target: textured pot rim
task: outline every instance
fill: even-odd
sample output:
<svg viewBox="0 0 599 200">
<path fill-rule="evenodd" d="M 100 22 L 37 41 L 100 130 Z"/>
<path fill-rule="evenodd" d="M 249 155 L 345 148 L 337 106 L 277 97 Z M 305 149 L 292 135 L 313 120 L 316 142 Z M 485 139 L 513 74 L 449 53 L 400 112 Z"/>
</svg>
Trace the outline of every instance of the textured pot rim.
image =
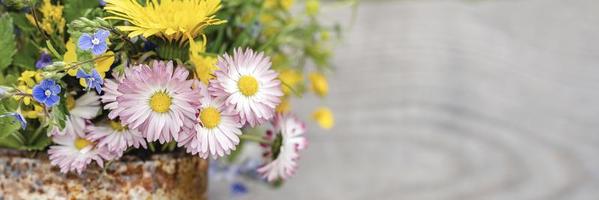
<svg viewBox="0 0 599 200">
<path fill-rule="evenodd" d="M 138 156 L 129 155 L 125 155 L 118 159 L 112 162 L 124 162 L 128 163 L 145 162 L 149 162 L 162 161 L 166 159 L 171 159 L 176 160 L 183 159 L 187 159 L 196 156 L 185 153 L 181 151 L 174 151 L 176 152 L 166 153 L 152 154 L 145 159 Z M 29 160 L 48 161 L 48 154 L 44 151 L 38 151 L 32 155 L 31 155 L 33 151 L 17 150 L 14 149 L 0 148 L 0 159 L 5 158 L 18 159 Z"/>
</svg>

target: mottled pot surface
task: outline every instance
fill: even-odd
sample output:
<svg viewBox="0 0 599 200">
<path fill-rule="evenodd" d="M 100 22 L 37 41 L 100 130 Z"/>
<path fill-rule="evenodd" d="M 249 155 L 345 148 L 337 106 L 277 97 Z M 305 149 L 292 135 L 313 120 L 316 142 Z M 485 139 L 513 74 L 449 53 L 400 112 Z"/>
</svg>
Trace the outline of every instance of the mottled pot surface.
<svg viewBox="0 0 599 200">
<path fill-rule="evenodd" d="M 179 153 L 155 155 L 144 161 L 136 157 L 125 156 L 119 161 L 112 162 L 103 169 L 92 163 L 84 173 L 80 175 L 74 173 L 64 174 L 60 173 L 58 168 L 50 165 L 47 154 L 32 156 L 25 152 L 0 149 L 0 199 L 131 199 L 205 199 L 207 188 L 207 174 L 208 162 L 196 156 L 189 156 Z"/>
</svg>

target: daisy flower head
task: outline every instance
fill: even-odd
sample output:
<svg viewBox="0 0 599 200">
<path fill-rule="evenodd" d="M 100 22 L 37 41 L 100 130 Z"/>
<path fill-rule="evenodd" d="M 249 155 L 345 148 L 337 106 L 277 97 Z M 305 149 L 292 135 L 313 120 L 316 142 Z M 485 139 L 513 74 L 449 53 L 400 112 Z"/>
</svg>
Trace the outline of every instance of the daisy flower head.
<svg viewBox="0 0 599 200">
<path fill-rule="evenodd" d="M 231 150 L 235 150 L 240 141 L 239 137 L 242 133 L 240 129 L 242 125 L 239 120 L 238 113 L 226 105 L 223 98 L 216 98 L 210 95 L 206 85 L 197 81 L 197 88 L 202 96 L 201 101 L 201 105 L 195 126 L 181 139 L 179 146 L 185 146 L 188 153 L 197 154 L 204 159 L 211 155 L 215 159 L 230 154 Z"/>
<path fill-rule="evenodd" d="M 285 179 L 293 175 L 297 167 L 297 160 L 299 157 L 299 151 L 304 149 L 307 145 L 307 141 L 303 134 L 306 132 L 305 124 L 294 116 L 289 114 L 287 115 L 277 115 L 273 121 L 273 129 L 268 131 L 265 140 L 273 142 L 269 145 L 264 145 L 266 151 L 265 156 L 266 160 L 270 162 L 259 168 L 257 170 L 260 174 L 270 182 L 277 180 L 279 178 Z"/>
<path fill-rule="evenodd" d="M 144 64 L 133 67 L 134 69 L 125 74 L 124 78 L 118 86 L 117 90 L 120 94 L 115 97 L 118 105 L 118 114 L 122 123 L 132 129 L 138 129 L 149 142 L 158 140 L 162 143 L 168 142 L 173 139 L 177 140 L 181 130 L 185 127 L 191 128 L 194 123 L 196 110 L 199 106 L 199 93 L 192 89 L 193 80 L 187 80 L 189 73 L 185 68 L 180 66 L 175 68 L 172 62 L 155 61 L 149 66 Z"/>
<path fill-rule="evenodd" d="M 248 123 L 253 127 L 273 118 L 275 108 L 280 102 L 283 95 L 280 87 L 281 83 L 278 79 L 278 73 L 270 69 L 271 65 L 269 58 L 264 56 L 263 53 L 256 53 L 249 49 L 243 50 L 239 48 L 234 51 L 233 57 L 226 54 L 218 59 L 217 65 L 220 69 L 215 72 L 216 77 L 211 83 L 210 89 L 216 97 L 225 98 L 225 102 L 233 106 L 235 110 L 239 113 L 242 124 Z"/>
<path fill-rule="evenodd" d="M 57 135 L 74 134 L 80 131 L 85 129 L 86 124 L 87 120 L 90 120 L 96 117 L 101 109 L 100 101 L 100 97 L 94 93 L 86 93 L 76 99 L 71 94 L 67 95 L 66 100 L 66 106 L 68 111 L 70 115 L 67 116 L 67 120 L 65 128 L 61 131 L 52 132 L 52 135 Z"/>
<path fill-rule="evenodd" d="M 48 153 L 52 165 L 59 167 L 62 173 L 66 173 L 70 171 L 75 171 L 80 175 L 93 160 L 102 168 L 104 160 L 110 160 L 114 158 L 113 154 L 106 149 L 97 147 L 88 137 L 83 129 L 80 130 L 76 130 L 73 134 L 66 134 L 62 135 L 54 134 L 52 141 L 57 144 L 49 147 Z M 58 128 L 54 128 L 51 132 L 57 132 Z"/>
<path fill-rule="evenodd" d="M 78 42 L 79 46 L 80 49 L 85 50 L 91 50 L 92 54 L 95 55 L 99 55 L 104 53 L 108 49 L 107 42 L 107 38 L 109 37 L 110 33 L 109 31 L 102 29 L 100 29 L 97 31 L 92 35 L 85 33 L 81 35 Z"/>
<path fill-rule="evenodd" d="M 61 91 L 61 87 L 54 80 L 50 79 L 44 79 L 41 83 L 33 87 L 32 91 L 32 95 L 34 99 L 35 100 L 47 106 L 45 107 L 51 107 L 59 103 L 60 98 L 58 95 Z"/>
<path fill-rule="evenodd" d="M 98 146 L 107 148 L 110 152 L 123 152 L 129 147 L 133 147 L 138 148 L 140 147 L 147 148 L 145 140 L 139 131 L 135 129 L 130 129 L 126 126 L 122 125 L 120 122 L 111 120 L 107 123 L 97 126 L 88 126 L 87 129 L 90 133 L 89 136 L 90 140 L 98 142 Z"/>
<path fill-rule="evenodd" d="M 141 68 L 139 67 L 128 67 L 130 68 L 125 68 L 122 74 L 113 73 L 113 77 L 116 79 L 105 79 L 103 89 L 104 92 L 101 98 L 101 102 L 105 104 L 104 108 L 110 110 L 107 116 L 111 119 L 117 118 L 119 113 L 124 109 L 118 106 L 117 97 L 122 95 L 122 93 L 118 91 L 118 87 L 122 82 L 125 77 L 129 77 L 131 79 L 136 76 L 137 76 L 138 72 Z"/>
<path fill-rule="evenodd" d="M 116 27 L 122 31 L 129 32 L 129 37 L 133 37 L 141 35 L 147 38 L 154 35 L 169 41 L 182 39 L 185 40 L 199 36 L 207 26 L 225 23 L 225 21 L 214 18 L 216 13 L 221 7 L 221 0 L 147 0 L 144 5 L 140 4 L 137 0 L 105 0 L 106 3 L 105 10 L 112 15 L 105 19 L 115 19 L 130 22 L 126 25 Z"/>
</svg>

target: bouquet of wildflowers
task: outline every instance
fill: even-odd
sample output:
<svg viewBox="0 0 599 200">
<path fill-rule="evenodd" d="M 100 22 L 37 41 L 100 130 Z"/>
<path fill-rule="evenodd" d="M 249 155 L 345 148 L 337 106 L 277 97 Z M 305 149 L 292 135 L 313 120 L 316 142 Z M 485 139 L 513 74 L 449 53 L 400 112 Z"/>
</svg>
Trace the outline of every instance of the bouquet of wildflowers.
<svg viewBox="0 0 599 200">
<path fill-rule="evenodd" d="M 260 161 L 253 169 L 259 177 L 270 182 L 279 182 L 294 174 L 300 153 L 307 145 L 306 128 L 303 122 L 291 112 L 290 99 L 309 93 L 322 97 L 327 96 L 328 86 L 325 74 L 330 73 L 329 57 L 333 39 L 339 35 L 338 26 L 325 26 L 318 22 L 319 0 L 309 0 L 294 5 L 293 0 L 126 0 L 3 0 L 0 10 L 0 147 L 28 151 L 47 151 L 50 161 L 64 173 L 84 173 L 87 166 L 96 163 L 101 167 L 109 161 L 118 159 L 124 155 L 137 155 L 181 151 L 207 159 L 226 158 L 224 162 L 234 162 L 244 142 L 258 142 L 263 148 Z M 313 117 L 326 130 L 334 125 L 331 110 L 323 107 L 315 109 Z"/>
</svg>

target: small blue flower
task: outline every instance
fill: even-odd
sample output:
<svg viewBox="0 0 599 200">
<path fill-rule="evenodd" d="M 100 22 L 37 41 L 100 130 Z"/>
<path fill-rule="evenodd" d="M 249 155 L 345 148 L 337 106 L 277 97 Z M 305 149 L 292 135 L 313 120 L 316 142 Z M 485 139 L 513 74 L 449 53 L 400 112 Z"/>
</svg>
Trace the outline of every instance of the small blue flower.
<svg viewBox="0 0 599 200">
<path fill-rule="evenodd" d="M 17 112 L 11 112 L 13 113 L 9 113 L 0 115 L 0 117 L 11 117 L 15 118 L 16 121 L 20 123 L 22 129 L 25 129 L 27 126 L 27 122 L 22 114 L 21 114 Z"/>
<path fill-rule="evenodd" d="M 232 196 L 240 196 L 246 194 L 248 191 L 247 187 L 242 183 L 238 182 L 234 182 L 236 183 L 231 184 L 231 188 L 230 189 Z"/>
<path fill-rule="evenodd" d="M 92 88 L 95 88 L 96 91 L 99 95 L 102 91 L 103 79 L 95 69 L 92 69 L 92 73 L 88 74 L 86 73 L 81 69 L 80 68 L 77 72 L 76 77 L 79 78 L 84 78 L 86 82 L 88 90 Z"/>
<path fill-rule="evenodd" d="M 101 6 L 105 6 L 106 4 L 107 3 L 103 0 L 98 0 L 98 1 L 100 5 Z"/>
<path fill-rule="evenodd" d="M 94 55 L 99 55 L 107 51 L 107 45 L 106 41 L 110 33 L 109 31 L 102 29 L 97 30 L 92 36 L 86 33 L 82 34 L 79 39 L 78 44 L 79 44 L 79 48 L 83 50 L 91 50 Z"/>
<path fill-rule="evenodd" d="M 40 57 L 37 61 L 35 65 L 37 69 L 39 69 L 43 68 L 48 65 L 52 64 L 51 56 L 48 53 L 44 52 L 40 55 Z"/>
<path fill-rule="evenodd" d="M 39 84 L 34 86 L 32 92 L 33 98 L 37 101 L 46 105 L 46 107 L 51 107 L 59 103 L 60 98 L 58 95 L 61 91 L 61 87 L 54 80 L 50 79 L 45 79 Z"/>
</svg>

